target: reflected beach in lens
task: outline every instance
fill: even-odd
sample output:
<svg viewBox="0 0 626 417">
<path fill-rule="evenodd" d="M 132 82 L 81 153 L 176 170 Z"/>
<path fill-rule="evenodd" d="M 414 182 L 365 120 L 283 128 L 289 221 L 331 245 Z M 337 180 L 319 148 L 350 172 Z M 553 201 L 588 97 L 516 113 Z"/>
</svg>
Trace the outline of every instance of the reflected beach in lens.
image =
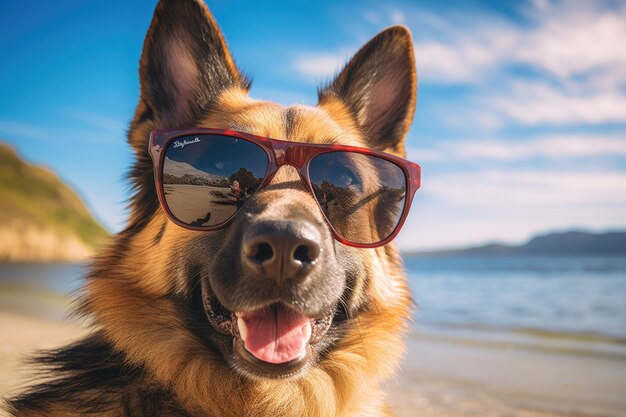
<svg viewBox="0 0 626 417">
<path fill-rule="evenodd" d="M 406 195 L 406 179 L 402 169 L 390 161 L 374 156 L 352 152 L 330 152 L 319 155 L 312 160 L 309 167 L 309 173 L 316 198 L 328 221 L 342 238 L 358 244 L 371 244 L 383 241 L 394 232 L 402 216 Z"/>
<path fill-rule="evenodd" d="M 218 225 L 230 219 L 252 194 L 258 189 L 266 172 L 268 164 L 267 156 L 261 148 L 250 142 L 237 138 L 215 135 L 202 135 L 189 138 L 180 138 L 171 142 L 166 151 L 163 167 L 163 189 L 167 205 L 172 214 L 180 221 L 194 227 L 208 227 Z"/>
</svg>

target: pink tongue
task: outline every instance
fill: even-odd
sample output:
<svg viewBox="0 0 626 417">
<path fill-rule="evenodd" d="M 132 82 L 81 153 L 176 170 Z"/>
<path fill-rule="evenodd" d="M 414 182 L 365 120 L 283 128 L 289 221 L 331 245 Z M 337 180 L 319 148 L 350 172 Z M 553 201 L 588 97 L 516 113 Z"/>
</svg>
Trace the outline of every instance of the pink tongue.
<svg viewBox="0 0 626 417">
<path fill-rule="evenodd" d="M 305 334 L 305 326 L 310 323 L 310 319 L 280 305 L 260 309 L 253 312 L 241 313 L 237 316 L 245 321 L 247 330 L 245 349 L 258 359 L 266 362 L 278 364 L 297 359 L 308 341 Z"/>
</svg>

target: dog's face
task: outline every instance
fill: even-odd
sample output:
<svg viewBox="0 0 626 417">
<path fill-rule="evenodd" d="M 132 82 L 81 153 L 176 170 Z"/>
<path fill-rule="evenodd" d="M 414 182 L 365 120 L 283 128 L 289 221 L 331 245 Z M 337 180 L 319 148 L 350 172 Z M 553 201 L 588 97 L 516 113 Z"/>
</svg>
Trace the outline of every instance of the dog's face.
<svg viewBox="0 0 626 417">
<path fill-rule="evenodd" d="M 166 349 L 179 349 L 179 355 L 197 358 L 191 348 L 207 353 L 203 357 L 212 366 L 257 381 L 303 376 L 322 370 L 325 359 L 337 353 L 348 340 L 359 340 L 365 350 L 369 330 L 367 315 L 388 321 L 379 326 L 396 326 L 405 319 L 408 297 L 399 269 L 399 262 L 392 245 L 370 250 L 350 247 L 335 240 L 316 201 L 306 189 L 294 167 L 283 165 L 269 183 L 246 202 L 230 225 L 218 231 L 201 232 L 184 229 L 169 221 L 158 204 L 147 147 L 149 132 L 154 129 L 200 127 L 230 129 L 289 141 L 357 145 L 404 156 L 403 141 L 414 113 L 416 79 L 410 35 L 403 27 L 391 27 L 378 35 L 359 51 L 332 83 L 320 90 L 317 107 L 280 105 L 251 99 L 248 95 L 249 81 L 239 72 L 211 15 L 201 1 L 163 1 L 158 5 L 144 45 L 140 71 L 141 99 L 128 136 L 137 156 L 131 176 L 136 188 L 129 227 L 120 234 L 115 253 L 123 271 L 134 277 L 128 284 L 145 300 L 129 320 L 145 324 L 127 325 L 124 331 L 130 332 L 138 326 L 150 327 L 152 334 L 142 328 L 145 340 L 113 331 L 112 336 L 137 362 L 149 354 L 170 362 Z M 352 227 L 373 228 L 376 215 L 345 219 Z M 98 311 L 99 294 L 108 289 L 93 286 L 92 307 Z M 152 335 L 166 327 L 172 339 L 165 342 Z M 149 347 L 139 348 L 144 343 L 159 344 L 159 353 Z M 384 319 L 390 307 L 399 320 Z M 398 329 L 385 327 L 390 334 Z M 100 313 L 103 323 L 108 315 Z"/>
</svg>

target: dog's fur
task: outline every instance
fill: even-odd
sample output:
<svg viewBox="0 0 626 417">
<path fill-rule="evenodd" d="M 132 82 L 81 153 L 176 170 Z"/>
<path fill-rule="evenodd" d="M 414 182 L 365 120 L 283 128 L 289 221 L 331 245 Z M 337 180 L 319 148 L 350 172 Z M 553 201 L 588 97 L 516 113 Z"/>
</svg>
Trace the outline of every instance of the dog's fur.
<svg viewBox="0 0 626 417">
<path fill-rule="evenodd" d="M 329 85 L 319 90 L 318 107 L 284 106 L 248 98 L 249 81 L 237 68 L 217 26 L 203 2 L 193 0 L 162 0 L 158 5 L 144 45 L 140 66 L 141 97 L 127 137 L 136 157 L 130 176 L 134 188 L 128 224 L 92 262 L 82 300 L 81 313 L 89 317 L 93 327 L 92 335 L 69 346 L 42 354 L 38 359 L 47 379 L 7 403 L 13 416 L 339 416 L 389 416 L 379 384 L 393 373 L 402 354 L 411 301 L 398 253 L 392 244 L 375 249 L 361 249 L 345 246 L 326 235 L 343 280 L 340 306 L 324 346 L 310 367 L 297 377 L 284 379 L 253 378 L 229 365 L 205 316 L 197 292 L 205 273 L 203 260 L 227 255 L 241 228 L 235 223 L 217 232 L 196 232 L 177 227 L 164 216 L 155 192 L 151 161 L 146 151 L 149 133 L 152 129 L 193 126 L 232 129 L 287 140 L 364 146 L 404 156 L 403 142 L 413 116 L 417 83 L 410 32 L 398 26 L 386 29 L 364 46 Z M 255 215 L 282 216 L 297 209 L 318 220 L 321 213 L 291 167 L 283 166 L 267 187 L 254 196 Z"/>
</svg>

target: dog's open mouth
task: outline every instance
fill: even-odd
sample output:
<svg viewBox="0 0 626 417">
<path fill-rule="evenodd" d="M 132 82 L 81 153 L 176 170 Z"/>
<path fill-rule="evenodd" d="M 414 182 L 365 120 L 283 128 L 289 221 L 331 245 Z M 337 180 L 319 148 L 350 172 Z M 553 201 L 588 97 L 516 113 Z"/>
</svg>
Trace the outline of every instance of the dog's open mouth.
<svg viewBox="0 0 626 417">
<path fill-rule="evenodd" d="M 314 354 L 314 347 L 326 334 L 333 320 L 333 314 L 320 318 L 311 318 L 281 303 L 276 303 L 251 311 L 231 311 L 225 308 L 216 297 L 203 297 L 204 308 L 210 323 L 216 330 L 233 338 L 233 351 L 241 360 L 242 364 L 256 375 L 275 378 L 282 378 L 291 376 L 303 369 L 311 360 Z"/>
</svg>

